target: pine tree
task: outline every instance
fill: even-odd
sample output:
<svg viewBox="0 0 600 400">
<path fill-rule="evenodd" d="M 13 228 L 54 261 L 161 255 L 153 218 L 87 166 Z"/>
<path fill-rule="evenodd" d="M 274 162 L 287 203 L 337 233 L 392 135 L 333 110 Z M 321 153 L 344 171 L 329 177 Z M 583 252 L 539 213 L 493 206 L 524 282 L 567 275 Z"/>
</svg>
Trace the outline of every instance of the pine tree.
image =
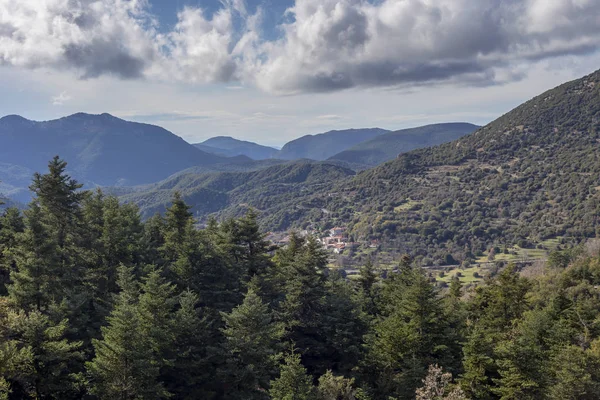
<svg viewBox="0 0 600 400">
<path fill-rule="evenodd" d="M 95 358 L 86 365 L 91 379 L 93 393 L 101 399 L 118 399 L 122 400 L 145 399 L 159 399 L 169 395 L 159 380 L 160 367 L 156 362 L 156 357 L 151 341 L 145 334 L 141 317 L 137 308 L 139 289 L 131 269 L 121 267 L 119 271 L 119 286 L 121 290 L 116 299 L 114 308 L 107 320 L 108 325 L 102 328 L 102 340 L 92 340 L 95 351 Z"/>
<path fill-rule="evenodd" d="M 19 385 L 22 392 L 27 394 L 30 398 L 41 399 L 47 398 L 74 399 L 81 395 L 81 375 L 78 371 L 83 356 L 80 351 L 81 343 L 69 341 L 66 337 L 68 326 L 68 320 L 56 321 L 36 310 L 28 312 L 20 311 L 10 311 L 7 320 L 8 336 L 12 338 L 7 344 L 7 350 L 11 351 L 18 360 L 11 360 L 12 363 L 26 362 L 26 366 L 13 376 L 14 380 Z"/>
<path fill-rule="evenodd" d="M 554 400 L 577 400 L 581 399 L 590 400 L 600 400 L 600 342 L 597 338 L 592 344 L 590 348 L 585 350 L 578 346 L 570 345 L 564 346 L 556 351 L 548 365 L 550 374 L 551 383 L 548 391 L 547 398 Z"/>
<path fill-rule="evenodd" d="M 264 399 L 270 381 L 276 373 L 277 367 L 278 341 L 283 333 L 281 327 L 274 322 L 268 308 L 251 287 L 245 297 L 243 303 L 228 313 L 221 314 L 225 322 L 223 333 L 226 339 L 225 347 L 230 359 L 227 365 L 227 380 L 230 389 L 226 397 L 233 399 Z"/>
<path fill-rule="evenodd" d="M 361 302 L 367 315 L 374 317 L 378 312 L 377 304 L 379 303 L 378 295 L 379 296 L 378 290 L 376 286 L 377 278 L 372 260 L 369 258 L 365 264 L 360 269 L 359 281 Z"/>
<path fill-rule="evenodd" d="M 299 236 L 296 232 L 291 232 L 288 245 L 277 249 L 272 259 L 272 264 L 269 270 L 263 275 L 253 277 L 254 283 L 261 298 L 271 306 L 274 310 L 280 310 L 281 304 L 285 299 L 287 292 L 286 286 L 290 279 L 294 277 L 294 271 L 292 264 L 298 258 L 306 243 L 305 238 Z"/>
<path fill-rule="evenodd" d="M 526 296 L 530 289 L 531 285 L 529 281 L 525 278 L 520 277 L 514 265 L 509 265 L 494 279 L 485 286 L 477 288 L 476 295 L 470 305 L 470 313 L 473 319 L 490 330 L 496 331 L 500 331 L 511 325 L 513 321 L 521 317 L 522 314 L 528 307 Z"/>
<path fill-rule="evenodd" d="M 163 248 L 164 253 L 167 260 L 174 261 L 180 256 L 188 241 L 191 230 L 190 229 L 193 225 L 193 214 L 190 212 L 191 206 L 187 205 L 179 192 L 175 192 L 171 201 L 171 205 L 167 210 L 165 214 L 165 223 L 164 238 L 165 242 Z"/>
<path fill-rule="evenodd" d="M 449 323 L 445 320 L 441 302 L 437 293 L 422 271 L 405 267 L 397 277 L 386 283 L 383 302 L 388 304 L 386 314 L 375 326 L 375 334 L 369 341 L 369 361 L 379 369 L 372 372 L 370 378 L 383 394 L 407 398 L 411 396 L 427 372 L 428 366 L 435 363 L 446 364 L 450 358 L 447 339 L 445 335 Z"/>
<path fill-rule="evenodd" d="M 279 306 L 279 317 L 284 324 L 287 332 L 286 338 L 297 346 L 298 350 L 302 356 L 304 364 L 311 374 L 324 373 L 326 369 L 322 362 L 327 351 L 325 333 L 323 329 L 324 315 L 326 308 L 326 280 L 325 269 L 327 261 L 326 255 L 317 240 L 309 236 L 305 245 L 300 248 L 294 259 L 288 260 L 289 264 L 281 266 L 284 270 L 283 274 L 286 278 L 284 287 L 285 299 Z"/>
<path fill-rule="evenodd" d="M 272 400 L 313 400 L 316 396 L 316 390 L 312 383 L 312 378 L 308 375 L 306 370 L 302 365 L 299 354 L 292 353 L 285 358 L 285 364 L 281 365 L 280 375 L 277 379 L 271 382 L 271 388 L 269 392 Z"/>
<path fill-rule="evenodd" d="M 201 311 L 197 306 L 199 302 L 197 295 L 190 291 L 185 291 L 179 297 L 179 307 L 172 322 L 172 330 L 174 334 L 173 350 L 174 360 L 163 369 L 161 376 L 173 400 L 213 399 L 222 389 L 216 373 L 217 367 L 221 365 L 224 355 L 218 343 L 214 343 L 210 336 L 212 330 L 209 327 L 210 321 L 201 316 Z"/>
<path fill-rule="evenodd" d="M 331 370 L 337 374 L 349 376 L 355 368 L 358 362 L 362 359 L 364 354 L 363 337 L 368 331 L 367 319 L 356 296 L 351 283 L 335 274 L 330 274 L 326 284 L 325 306 L 321 318 L 321 328 L 320 336 L 324 341 L 324 351 L 316 371 Z"/>
<path fill-rule="evenodd" d="M 102 191 L 99 189 L 93 192 L 88 192 L 82 203 L 82 216 L 84 228 L 81 233 L 81 240 L 78 244 L 86 249 L 83 256 L 86 272 L 86 280 L 95 279 L 101 279 L 94 276 L 101 275 L 94 270 L 102 269 L 102 256 L 104 252 L 101 240 L 104 222 L 104 205 L 105 197 Z"/>
<path fill-rule="evenodd" d="M 165 241 L 164 235 L 165 227 L 165 222 L 163 217 L 158 213 L 147 219 L 143 225 L 143 231 L 141 239 L 141 263 L 148 265 L 156 265 L 160 267 L 165 267 L 166 261 L 163 257 L 163 251 L 162 251 Z"/>
<path fill-rule="evenodd" d="M 485 400 L 495 399 L 495 396 L 491 393 L 494 386 L 494 381 L 499 378 L 497 362 L 494 352 L 495 344 L 496 346 L 495 336 L 486 334 L 486 332 L 483 328 L 475 326 L 470 330 L 467 342 L 463 346 L 464 357 L 463 362 L 463 366 L 464 372 L 460 379 L 460 384 L 468 395 L 473 398 Z"/>
<path fill-rule="evenodd" d="M 175 296 L 175 286 L 165 280 L 157 269 L 153 269 L 143 279 L 143 283 L 141 286 L 141 292 L 137 306 L 137 312 L 140 324 L 141 333 L 152 352 L 152 364 L 162 369 L 171 364 L 175 356 L 173 347 L 174 335 L 172 324 L 172 315 L 178 301 Z"/>
<path fill-rule="evenodd" d="M 557 338 L 554 333 L 556 327 L 552 315 L 545 310 L 534 310 L 525 312 L 519 324 L 512 329 L 507 338 L 496 343 L 494 351 L 497 361 L 500 378 L 494 382 L 498 385 L 492 391 L 504 399 L 536 399 L 545 397 L 546 387 L 548 383 L 548 372 L 545 366 L 549 365 L 549 360 L 552 344 Z"/>
<path fill-rule="evenodd" d="M 67 241 L 71 239 L 69 236 L 73 234 L 73 226 L 77 224 L 80 212 L 80 204 L 84 198 L 85 194 L 79 190 L 83 185 L 78 182 L 65 173 L 67 164 L 57 156 L 48 164 L 48 173 L 43 175 L 38 173 L 34 174 L 33 182 L 30 188 L 35 197 L 34 202 L 38 204 L 45 214 L 43 216 L 46 223 L 53 228 L 53 234 L 56 235 L 56 239 L 59 249 L 64 249 L 67 245 Z"/>
<path fill-rule="evenodd" d="M 25 228 L 24 220 L 19 210 L 15 208 L 7 208 L 0 218 L 0 295 L 7 295 L 7 285 L 10 281 L 9 276 L 11 271 L 15 271 L 17 267 L 14 253 L 18 244 L 19 237 L 24 232 Z"/>
<path fill-rule="evenodd" d="M 138 267 L 141 263 L 141 247 L 140 243 L 143 230 L 137 207 L 131 204 L 125 204 L 121 205 L 116 197 L 110 196 L 104 200 L 103 209 L 102 232 L 100 239 L 102 251 L 102 272 L 104 276 L 104 280 L 100 282 L 101 296 L 105 296 L 111 293 L 115 293 L 117 290 L 116 282 L 118 265 L 123 265 L 133 267 Z"/>
<path fill-rule="evenodd" d="M 19 343 L 14 337 L 14 333 L 9 323 L 9 315 L 15 312 L 10 307 L 6 297 L 0 297 L 0 400 L 7 400 L 10 398 L 24 398 L 28 395 L 23 389 L 22 384 L 26 384 L 26 378 L 32 375 L 33 367 L 33 360 L 34 356 L 29 346 L 18 345 Z"/>
<path fill-rule="evenodd" d="M 462 300 L 462 284 L 459 278 L 455 277 L 451 281 L 448 292 L 443 299 L 444 318 L 447 322 L 447 326 L 444 335 L 448 348 L 448 358 L 445 362 L 447 371 L 457 376 L 462 372 L 462 366 L 463 354 L 462 347 L 465 341 L 467 321 L 467 310 L 465 304 Z"/>
<path fill-rule="evenodd" d="M 258 222 L 258 215 L 253 209 L 249 209 L 244 217 L 237 220 L 232 219 L 223 224 L 221 231 L 224 233 L 224 242 L 227 252 L 234 257 L 234 263 L 240 267 L 243 271 L 243 276 L 246 282 L 250 281 L 254 277 L 258 275 L 262 276 L 271 269 L 272 263 L 267 253 L 271 250 L 271 245 L 265 239 L 265 235 L 260 230 Z"/>
<path fill-rule="evenodd" d="M 360 272 L 359 281 L 361 288 L 365 293 L 371 293 L 373 289 L 377 279 L 377 275 L 376 275 L 374 266 L 372 262 L 371 258 L 368 258 L 366 263 L 360 268 Z"/>
<path fill-rule="evenodd" d="M 105 195 L 99 190 L 93 194 L 91 192 L 85 199 L 82 210 L 85 228 L 80 246 L 84 254 L 85 270 L 83 279 L 88 303 L 81 308 L 81 312 L 89 317 L 85 324 L 87 329 L 88 347 L 91 352 L 89 342 L 93 338 L 99 339 L 100 335 L 100 328 L 104 323 L 112 307 L 113 295 L 118 292 L 117 279 L 117 272 L 120 265 L 137 268 L 141 262 L 141 240 L 143 229 L 136 206 L 127 204 L 121 205 L 115 197 Z"/>
<path fill-rule="evenodd" d="M 477 288 L 475 296 L 470 303 L 469 316 L 472 322 L 471 326 L 467 334 L 467 341 L 464 346 L 463 375 L 460 380 L 462 387 L 469 396 L 482 399 L 492 399 L 496 384 L 500 377 L 496 346 L 506 338 L 506 334 L 513 323 L 521 317 L 528 306 L 526 296 L 530 288 L 530 284 L 528 280 L 519 276 L 514 266 L 508 266 L 497 277 L 484 286 Z"/>
<path fill-rule="evenodd" d="M 25 213 L 26 219 L 26 228 L 18 247 L 15 251 L 16 265 L 16 270 L 12 271 L 10 277 L 12 282 L 8 287 L 9 294 L 13 302 L 21 309 L 28 310 L 47 311 L 52 302 L 60 302 L 62 298 L 57 290 L 56 280 L 59 275 L 59 264 L 55 250 L 55 243 L 50 236 L 47 227 L 41 223 L 42 217 L 42 209 L 36 204 L 32 204 Z"/>
<path fill-rule="evenodd" d="M 43 175 L 36 173 L 30 188 L 34 195 L 29 209 L 26 213 L 27 227 L 17 258 L 17 270 L 12 279 L 11 295 L 21 307 L 40 310 L 48 307 L 49 302 L 60 303 L 65 300 L 69 303 L 71 314 L 75 315 L 79 300 L 78 295 L 84 293 L 80 252 L 77 246 L 81 224 L 81 203 L 85 196 L 84 192 L 78 191 L 82 186 L 65 172 L 67 164 L 56 156 L 48 165 L 49 173 Z"/>
<path fill-rule="evenodd" d="M 164 231 L 164 243 L 161 248 L 162 257 L 166 262 L 165 268 L 167 277 L 176 284 L 180 292 L 189 289 L 198 294 L 202 307 L 207 307 L 215 311 L 214 317 L 218 319 L 218 311 L 228 312 L 241 301 L 240 284 L 241 270 L 233 268 L 230 257 L 222 246 L 215 242 L 213 231 L 199 231 L 194 228 L 192 216 L 189 212 L 189 208 L 181 198 L 175 195 L 172 206 L 168 209 Z"/>
</svg>

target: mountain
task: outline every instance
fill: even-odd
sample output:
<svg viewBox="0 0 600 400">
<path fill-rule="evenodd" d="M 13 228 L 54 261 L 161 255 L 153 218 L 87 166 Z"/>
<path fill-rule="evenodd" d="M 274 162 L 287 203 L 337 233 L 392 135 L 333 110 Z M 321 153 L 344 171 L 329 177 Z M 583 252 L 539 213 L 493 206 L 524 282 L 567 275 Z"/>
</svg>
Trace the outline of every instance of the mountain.
<svg viewBox="0 0 600 400">
<path fill-rule="evenodd" d="M 227 158 L 204 152 L 199 150 L 171 132 L 157 126 L 126 121 L 107 114 L 95 115 L 80 113 L 56 120 L 41 122 L 31 121 L 19 116 L 7 116 L 0 119 L 0 178 L 4 189 L 18 197 L 29 183 L 33 172 L 45 170 L 49 160 L 57 154 L 69 162 L 69 171 L 74 177 L 90 186 L 97 185 L 131 185 L 155 182 L 169 176 L 178 171 L 194 166 L 205 166 L 220 163 L 229 162 Z"/>
<path fill-rule="evenodd" d="M 358 144 L 329 158 L 329 160 L 337 160 L 366 165 L 375 166 L 387 161 L 394 159 L 398 154 L 425 147 L 429 147 L 452 141 L 472 132 L 481 127 L 468 123 L 442 123 L 407 129 L 381 134 L 370 140 Z"/>
<path fill-rule="evenodd" d="M 329 164 L 303 160 L 269 167 L 249 172 L 193 173 L 180 173 L 158 183 L 137 188 L 130 188 L 128 193 L 126 188 L 116 189 L 122 201 L 139 204 L 143 216 L 147 217 L 159 212 L 163 212 L 170 203 L 173 193 L 177 190 L 192 207 L 192 211 L 200 218 L 210 213 L 220 212 L 224 215 L 243 215 L 249 204 L 270 219 L 269 224 L 276 229 L 282 229 L 294 223 L 295 215 L 302 213 L 312 205 L 297 201 L 296 193 L 301 192 L 305 194 L 322 190 L 337 181 L 355 175 L 352 170 Z"/>
<path fill-rule="evenodd" d="M 210 153 L 228 157 L 243 155 L 255 160 L 261 160 L 273 158 L 278 151 L 277 149 L 257 144 L 252 142 L 239 140 L 231 137 L 219 136 L 194 145 L 201 150 Z"/>
<path fill-rule="evenodd" d="M 370 129 L 360 129 L 338 130 L 328 132 L 314 135 L 307 135 L 289 142 L 276 154 L 275 158 L 288 160 L 301 159 L 309 159 L 321 161 L 362 142 L 366 141 L 390 131 L 377 128 Z"/>
<path fill-rule="evenodd" d="M 485 255 L 492 249 L 496 252 L 510 252 L 516 245 L 532 258 L 549 245 L 600 236 L 600 70 L 586 77 L 567 83 L 534 98 L 473 133 L 449 143 L 404 153 L 393 160 L 354 176 L 350 171 L 327 162 L 302 164 L 304 168 L 313 169 L 311 182 L 299 179 L 292 184 L 277 180 L 283 170 L 297 164 L 277 166 L 250 173 L 220 174 L 186 178 L 184 187 L 188 197 L 200 215 L 218 211 L 223 215 L 236 215 L 249 205 L 260 210 L 263 227 L 272 231 L 310 226 L 346 226 L 350 235 L 357 240 L 380 240 L 383 249 L 411 254 L 424 264 L 442 264 L 448 260 L 460 261 Z M 135 200 L 142 204 L 151 204 L 147 199 L 158 196 L 158 187 Z M 209 202 L 209 194 L 220 198 L 210 209 L 203 209 Z M 178 188 L 177 184 L 169 183 L 163 190 Z M 214 190 L 213 182 L 226 189 Z"/>
<path fill-rule="evenodd" d="M 504 252 L 517 245 L 535 257 L 536 252 L 552 243 L 596 237 L 600 231 L 600 70 L 583 78 L 561 85 L 534 98 L 473 133 L 450 143 L 402 154 L 396 159 L 343 181 L 326 190 L 305 196 L 298 191 L 298 201 L 306 203 L 308 197 L 313 208 L 295 216 L 297 227 L 314 219 L 314 209 L 325 208 L 338 214 L 331 223 L 347 225 L 351 233 L 358 238 L 380 239 L 401 252 L 405 251 L 417 256 L 431 255 L 438 264 L 449 255 L 455 260 L 483 256 L 492 248 Z"/>
</svg>

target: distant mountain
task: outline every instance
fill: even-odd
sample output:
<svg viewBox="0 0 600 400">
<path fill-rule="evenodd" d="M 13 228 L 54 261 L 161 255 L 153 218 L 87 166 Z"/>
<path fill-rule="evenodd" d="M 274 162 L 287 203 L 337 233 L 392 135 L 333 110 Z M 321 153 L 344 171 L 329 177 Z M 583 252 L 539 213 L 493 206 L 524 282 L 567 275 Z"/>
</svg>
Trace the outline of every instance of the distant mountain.
<svg viewBox="0 0 600 400">
<path fill-rule="evenodd" d="M 199 149 L 206 152 L 222 156 L 232 157 L 236 156 L 243 155 L 255 160 L 262 160 L 272 158 L 275 156 L 278 150 L 274 148 L 257 144 L 253 142 L 246 141 L 224 136 L 219 136 L 194 145 Z"/>
<path fill-rule="evenodd" d="M 421 148 L 433 146 L 452 141 L 475 131 L 479 126 L 467 123 L 442 123 L 407 129 L 400 130 L 379 135 L 372 139 L 354 146 L 329 158 L 331 160 L 337 160 L 366 165 L 375 166 L 387 161 L 394 159 L 398 154 Z"/>
<path fill-rule="evenodd" d="M 69 163 L 68 170 L 74 177 L 90 186 L 99 185 L 132 185 L 155 182 L 165 178 L 181 170 L 194 166 L 204 166 L 227 162 L 227 158 L 203 152 L 172 133 L 157 126 L 126 121 L 107 114 L 95 115 L 80 113 L 56 120 L 41 122 L 32 121 L 16 115 L 7 116 L 0 119 L 0 179 L 2 186 L 0 190 L 7 192 L 14 198 L 22 198 L 23 188 L 28 186 L 33 172 L 45 170 L 48 162 L 53 156 L 58 155 Z"/>
<path fill-rule="evenodd" d="M 315 135 L 307 135 L 287 143 L 283 147 L 274 157 L 287 160 L 302 159 L 308 159 L 320 161 L 325 160 L 338 153 L 377 136 L 384 134 L 391 131 L 377 128 L 359 129 L 337 130 Z"/>
</svg>

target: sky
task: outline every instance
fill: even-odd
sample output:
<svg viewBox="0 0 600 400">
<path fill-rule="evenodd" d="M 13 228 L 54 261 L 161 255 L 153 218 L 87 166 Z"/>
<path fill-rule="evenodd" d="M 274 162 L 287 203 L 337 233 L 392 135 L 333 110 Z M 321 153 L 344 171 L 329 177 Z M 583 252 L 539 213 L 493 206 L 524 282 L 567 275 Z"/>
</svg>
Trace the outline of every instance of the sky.
<svg viewBox="0 0 600 400">
<path fill-rule="evenodd" d="M 299 136 L 337 129 L 379 127 L 393 130 L 433 123 L 463 121 L 484 125 L 532 97 L 563 82 L 583 76 L 600 68 L 600 0 L 103 0 L 0 0 L 0 115 L 17 114 L 33 120 L 48 120 L 80 112 L 99 114 L 106 112 L 125 119 L 159 125 L 193 143 L 221 134 L 277 147 Z"/>
</svg>

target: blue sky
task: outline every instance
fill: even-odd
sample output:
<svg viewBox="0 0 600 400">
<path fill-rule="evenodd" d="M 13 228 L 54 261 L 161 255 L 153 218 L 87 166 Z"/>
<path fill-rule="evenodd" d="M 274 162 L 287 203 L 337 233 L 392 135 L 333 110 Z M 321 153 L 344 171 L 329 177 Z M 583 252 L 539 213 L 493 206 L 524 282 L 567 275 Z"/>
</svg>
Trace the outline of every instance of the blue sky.
<svg viewBox="0 0 600 400">
<path fill-rule="evenodd" d="M 177 24 L 177 13 L 181 11 L 184 7 L 201 8 L 205 10 L 208 16 L 212 16 L 212 14 L 219 11 L 222 7 L 223 3 L 218 0 L 151 0 L 150 10 L 158 16 L 163 30 L 170 30 Z M 276 37 L 280 34 L 276 28 L 284 19 L 284 14 L 286 9 L 294 5 L 294 1 L 286 0 L 248 0 L 244 2 L 250 13 L 254 13 L 259 7 L 263 9 L 265 14 L 265 20 L 262 25 L 268 37 Z"/>
<path fill-rule="evenodd" d="M 600 66 L 600 2 L 596 0 L 481 0 L 285 0 L 83 0 L 75 3 L 61 0 L 0 0 L 0 92 L 0 114 L 19 114 L 34 120 L 52 119 L 77 112 L 110 113 L 123 118 L 160 125 L 194 143 L 220 134 L 277 146 L 299 136 L 335 129 L 370 127 L 397 129 L 444 121 L 466 121 L 483 125 L 532 97 L 563 82 L 592 72 Z"/>
</svg>

